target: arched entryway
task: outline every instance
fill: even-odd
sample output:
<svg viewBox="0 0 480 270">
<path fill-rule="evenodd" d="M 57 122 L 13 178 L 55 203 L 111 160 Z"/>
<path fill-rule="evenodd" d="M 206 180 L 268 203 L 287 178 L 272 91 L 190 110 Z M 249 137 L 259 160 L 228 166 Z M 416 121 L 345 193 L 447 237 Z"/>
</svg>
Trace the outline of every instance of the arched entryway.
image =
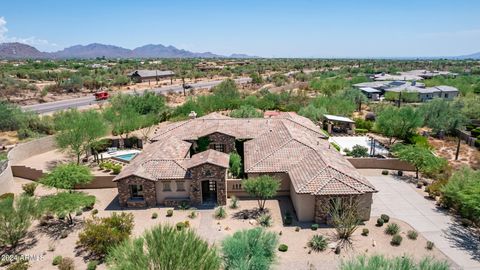
<svg viewBox="0 0 480 270">
<path fill-rule="evenodd" d="M 206 179 L 208 180 L 203 180 L 201 185 L 202 193 L 202 203 L 205 204 L 216 204 L 217 202 L 217 181 L 216 181 L 212 179 Z"/>
</svg>

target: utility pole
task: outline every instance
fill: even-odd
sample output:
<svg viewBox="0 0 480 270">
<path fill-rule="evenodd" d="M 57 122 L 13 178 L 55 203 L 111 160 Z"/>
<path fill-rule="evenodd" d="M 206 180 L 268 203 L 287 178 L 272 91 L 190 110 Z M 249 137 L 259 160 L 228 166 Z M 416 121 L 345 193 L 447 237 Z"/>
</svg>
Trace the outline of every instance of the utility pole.
<svg viewBox="0 0 480 270">
<path fill-rule="evenodd" d="M 459 135 L 458 138 L 458 142 L 456 151 L 455 160 L 458 160 L 460 147 L 461 143 L 461 139 Z"/>
</svg>

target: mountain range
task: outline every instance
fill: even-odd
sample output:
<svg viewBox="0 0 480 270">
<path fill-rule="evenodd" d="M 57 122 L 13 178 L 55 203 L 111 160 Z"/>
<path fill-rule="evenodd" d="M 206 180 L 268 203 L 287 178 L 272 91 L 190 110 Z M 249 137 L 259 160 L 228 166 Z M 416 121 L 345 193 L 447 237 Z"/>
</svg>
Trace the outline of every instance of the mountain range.
<svg viewBox="0 0 480 270">
<path fill-rule="evenodd" d="M 74 58 L 79 59 L 88 59 L 100 57 L 111 58 L 252 58 L 256 57 L 243 54 L 233 54 L 228 56 L 220 55 L 209 52 L 198 53 L 176 48 L 173 46 L 165 46 L 160 44 L 156 45 L 151 44 L 142 46 L 131 50 L 117 46 L 94 43 L 86 45 L 75 45 L 56 52 L 42 52 L 30 45 L 14 42 L 16 43 L 0 43 L 0 59 L 70 59 Z"/>
</svg>

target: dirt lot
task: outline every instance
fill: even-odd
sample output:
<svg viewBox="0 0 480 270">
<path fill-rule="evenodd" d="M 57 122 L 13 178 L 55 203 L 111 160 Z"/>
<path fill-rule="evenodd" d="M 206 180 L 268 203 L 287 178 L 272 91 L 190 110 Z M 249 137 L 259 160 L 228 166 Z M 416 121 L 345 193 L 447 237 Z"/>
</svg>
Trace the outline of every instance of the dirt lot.
<svg viewBox="0 0 480 270">
<path fill-rule="evenodd" d="M 455 160 L 455 155 L 457 147 L 458 142 L 456 138 L 447 138 L 443 140 L 438 139 L 429 137 L 429 143 L 434 147 L 436 154 L 444 158 L 456 169 L 460 168 L 462 166 L 468 166 L 474 169 L 480 169 L 480 151 L 474 147 L 471 147 L 462 142 L 460 148 L 459 160 Z"/>
<path fill-rule="evenodd" d="M 425 249 L 426 241 L 420 234 L 417 240 L 409 240 L 406 236 L 406 232 L 411 229 L 409 225 L 397 220 L 390 220 L 400 225 L 403 241 L 400 247 L 394 247 L 389 244 L 391 237 L 383 232 L 385 227 L 375 227 L 376 216 L 365 224 L 354 233 L 352 246 L 342 251 L 340 255 L 336 255 L 333 251 L 334 243 L 334 230 L 330 228 L 321 228 L 315 232 L 310 229 L 311 223 L 301 223 L 295 222 L 290 226 L 282 226 L 282 214 L 286 211 L 293 213 L 291 202 L 287 197 L 282 197 L 276 200 L 269 200 L 266 205 L 273 219 L 273 224 L 268 230 L 279 234 L 279 242 L 290 246 L 286 253 L 278 252 L 277 262 L 274 269 L 335 269 L 342 259 L 347 259 L 362 253 L 371 254 L 383 254 L 389 256 L 401 256 L 407 254 L 417 259 L 427 256 L 431 256 L 445 261 L 447 257 L 435 248 L 430 251 Z M 243 214 L 256 208 L 257 204 L 256 200 L 240 200 L 240 207 L 236 209 L 227 208 L 228 217 L 222 220 L 217 220 L 213 217 L 214 209 L 195 210 L 198 214 L 197 218 L 191 219 L 187 216 L 194 210 L 175 210 L 173 217 L 166 217 L 166 211 L 171 208 L 160 207 L 144 209 L 123 210 L 119 208 L 116 197 L 117 193 L 116 189 L 85 190 L 98 198 L 95 208 L 99 210 L 98 216 L 107 216 L 116 211 L 122 211 L 133 213 L 135 217 L 135 227 L 132 235 L 139 236 L 144 230 L 159 224 L 174 224 L 181 221 L 189 220 L 191 227 L 212 244 L 218 245 L 222 239 L 238 230 L 252 228 L 258 226 L 254 219 L 244 219 Z M 86 264 L 84 254 L 78 254 L 75 245 L 84 220 L 90 217 L 90 212 L 86 212 L 75 218 L 77 226 L 71 227 L 60 226 L 61 222 L 47 230 L 44 226 L 39 226 L 37 222 L 31 227 L 29 236 L 25 241 L 21 254 L 40 255 L 41 259 L 32 263 L 30 269 L 52 269 L 51 263 L 54 256 L 59 255 L 74 258 L 76 269 L 84 269 Z M 330 248 L 320 253 L 310 252 L 306 242 L 315 234 L 322 234 L 330 239 Z M 39 187 L 36 192 L 37 196 L 41 196 L 53 193 L 56 190 Z M 21 193 L 21 185 L 30 181 L 16 178 L 15 193 Z M 370 230 L 369 236 L 361 236 L 361 230 L 365 227 Z M 61 231 L 69 232 L 68 236 L 62 240 L 59 236 Z M 157 219 L 150 218 L 154 212 L 159 214 Z M 101 265 L 98 269 L 105 269 L 105 265 Z M 299 231 L 294 230 L 297 226 L 301 227 Z"/>
</svg>

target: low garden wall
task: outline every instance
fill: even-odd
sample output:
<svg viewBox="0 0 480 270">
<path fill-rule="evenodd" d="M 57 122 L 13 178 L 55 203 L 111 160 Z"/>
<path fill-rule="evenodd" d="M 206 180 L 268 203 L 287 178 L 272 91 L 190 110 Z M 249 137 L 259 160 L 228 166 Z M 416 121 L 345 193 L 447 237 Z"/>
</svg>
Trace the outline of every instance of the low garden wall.
<svg viewBox="0 0 480 270">
<path fill-rule="evenodd" d="M 117 183 L 112 181 L 115 176 L 111 175 L 105 175 L 103 176 L 94 176 L 94 179 L 89 184 L 83 185 L 79 185 L 75 186 L 75 189 L 91 189 L 110 188 L 115 188 L 117 187 Z"/>
<path fill-rule="evenodd" d="M 43 137 L 38 139 L 23 143 L 17 145 L 8 152 L 8 158 L 12 165 L 15 165 L 20 162 L 32 156 L 41 154 L 50 151 L 54 150 L 56 147 L 54 136 Z"/>
<path fill-rule="evenodd" d="M 355 168 L 360 169 L 381 169 L 394 170 L 411 171 L 415 171 L 415 167 L 409 163 L 395 158 L 383 159 L 385 158 L 346 158 Z"/>
</svg>

